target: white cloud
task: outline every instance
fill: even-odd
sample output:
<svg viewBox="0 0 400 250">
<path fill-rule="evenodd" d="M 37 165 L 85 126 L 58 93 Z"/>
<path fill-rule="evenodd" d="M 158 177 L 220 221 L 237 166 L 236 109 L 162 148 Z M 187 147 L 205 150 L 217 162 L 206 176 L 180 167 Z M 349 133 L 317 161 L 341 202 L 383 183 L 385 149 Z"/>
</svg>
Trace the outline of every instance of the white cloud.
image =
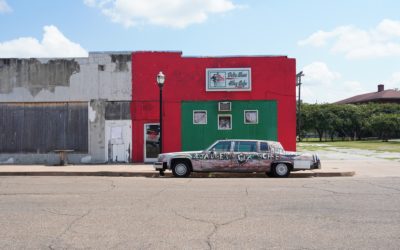
<svg viewBox="0 0 400 250">
<path fill-rule="evenodd" d="M 399 36 L 400 38 L 400 21 L 395 21 L 387 19 L 385 19 L 378 25 L 377 29 L 381 34 L 385 34 L 389 36 Z"/>
<path fill-rule="evenodd" d="M 84 2 L 83 0 L 84 4 L 90 7 L 95 7 L 96 5 L 96 0 L 84 0 Z"/>
<path fill-rule="evenodd" d="M 364 90 L 360 82 L 356 81 L 345 81 L 344 83 L 345 89 L 343 90 L 350 91 L 355 91 L 359 93 L 360 92 Z"/>
<path fill-rule="evenodd" d="M 364 94 L 365 93 L 370 92 L 365 89 L 360 82 L 356 81 L 344 81 L 343 84 L 343 94 L 344 92 L 345 96 L 350 97 L 356 95 Z"/>
<path fill-rule="evenodd" d="M 50 25 L 43 28 L 44 32 L 42 41 L 38 41 L 36 38 L 28 37 L 23 37 L 16 39 L 4 42 L 0 42 L 0 53 L 1 57 L 5 58 L 16 57 L 22 58 L 37 57 L 87 57 L 89 53 L 78 44 L 71 41 L 67 38 L 54 26 Z"/>
<path fill-rule="evenodd" d="M 308 84 L 309 85 L 331 85 L 334 80 L 340 79 L 341 75 L 337 72 L 330 70 L 326 64 L 326 63 L 317 61 L 303 67 L 303 74 L 304 72 L 303 82 Z"/>
<path fill-rule="evenodd" d="M 308 45 L 318 47 L 330 46 L 330 50 L 334 53 L 343 53 L 348 59 L 357 59 L 383 57 L 394 56 L 400 56 L 400 21 L 385 19 L 374 28 L 370 30 L 364 30 L 351 26 L 344 26 L 338 27 L 331 31 L 318 31 L 311 35 L 307 38 L 298 42 L 298 45 L 303 46 Z"/>
<path fill-rule="evenodd" d="M 10 11 L 12 11 L 11 7 L 7 4 L 6 0 L 0 0 L 0 13 L 12 12 Z"/>
<path fill-rule="evenodd" d="M 330 69 L 325 62 L 316 61 L 308 65 L 304 66 L 302 70 L 304 74 L 303 79 L 302 77 L 301 96 L 302 100 L 308 103 L 325 102 L 331 102 L 335 100 L 337 93 L 333 93 L 328 90 L 335 89 L 338 84 L 337 80 L 341 79 L 341 74 Z"/>
<path fill-rule="evenodd" d="M 393 89 L 395 88 L 400 89 L 400 72 L 394 72 L 389 79 L 382 83 L 383 84 L 385 85 L 385 89 Z"/>
<path fill-rule="evenodd" d="M 301 98 L 303 102 L 310 103 L 315 103 L 318 101 L 318 97 L 317 92 L 315 89 L 310 86 L 304 85 L 302 85 L 301 90 Z M 296 88 L 296 94 L 298 97 L 298 88 Z"/>
<path fill-rule="evenodd" d="M 325 62 L 314 62 L 310 64 L 305 66 L 304 66 L 302 70 L 305 76 L 302 79 L 302 86 L 301 95 L 302 100 L 308 103 L 319 103 L 334 102 L 356 95 L 366 93 L 364 86 L 360 82 L 356 81 L 342 80 L 341 74 L 330 69 Z"/>
<path fill-rule="evenodd" d="M 119 23 L 126 27 L 136 26 L 137 25 L 148 24 L 171 27 L 178 28 L 184 28 L 192 24 L 205 22 L 210 14 L 227 12 L 239 7 L 230 0 L 84 0 L 84 2 L 87 6 L 99 8 L 103 14 L 109 17 L 112 22 Z"/>
</svg>

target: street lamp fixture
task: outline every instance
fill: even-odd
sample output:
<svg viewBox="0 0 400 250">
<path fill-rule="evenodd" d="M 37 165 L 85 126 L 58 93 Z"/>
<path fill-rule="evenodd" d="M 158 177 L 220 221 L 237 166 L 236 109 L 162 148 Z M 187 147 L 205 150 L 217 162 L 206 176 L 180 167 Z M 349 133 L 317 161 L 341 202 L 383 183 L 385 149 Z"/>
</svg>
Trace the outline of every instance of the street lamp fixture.
<svg viewBox="0 0 400 250">
<path fill-rule="evenodd" d="M 157 83 L 160 88 L 162 88 L 164 84 L 165 80 L 165 75 L 161 72 L 163 71 L 160 71 L 157 76 Z"/>
<path fill-rule="evenodd" d="M 157 79 L 157 84 L 159 88 L 160 92 L 160 101 L 159 106 L 160 104 L 160 110 L 159 123 L 160 121 L 159 130 L 159 148 L 160 154 L 163 152 L 162 147 L 162 120 L 163 122 L 162 117 L 163 112 L 162 109 L 162 102 L 163 104 L 162 97 L 162 91 L 165 81 L 165 75 L 160 71 L 157 76 L 156 81 Z"/>
<path fill-rule="evenodd" d="M 297 126 L 298 136 L 298 140 L 301 141 L 301 86 L 302 84 L 301 79 L 304 75 L 303 71 L 300 71 L 300 72 L 296 74 L 296 86 L 298 86 L 298 104 L 297 121 Z"/>
</svg>

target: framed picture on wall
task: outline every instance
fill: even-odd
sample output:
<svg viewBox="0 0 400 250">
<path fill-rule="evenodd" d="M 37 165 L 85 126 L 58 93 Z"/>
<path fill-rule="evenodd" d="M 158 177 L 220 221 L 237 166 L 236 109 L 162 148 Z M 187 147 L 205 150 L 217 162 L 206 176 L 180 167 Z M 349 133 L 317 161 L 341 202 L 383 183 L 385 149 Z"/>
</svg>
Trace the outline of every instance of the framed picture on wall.
<svg viewBox="0 0 400 250">
<path fill-rule="evenodd" d="M 232 115 L 218 115 L 218 130 L 231 130 L 232 128 Z"/>
<path fill-rule="evenodd" d="M 244 113 L 244 123 L 247 124 L 258 124 L 258 110 L 245 110 Z"/>
<path fill-rule="evenodd" d="M 207 124 L 207 111 L 205 110 L 194 110 L 193 113 L 193 124 Z"/>
</svg>

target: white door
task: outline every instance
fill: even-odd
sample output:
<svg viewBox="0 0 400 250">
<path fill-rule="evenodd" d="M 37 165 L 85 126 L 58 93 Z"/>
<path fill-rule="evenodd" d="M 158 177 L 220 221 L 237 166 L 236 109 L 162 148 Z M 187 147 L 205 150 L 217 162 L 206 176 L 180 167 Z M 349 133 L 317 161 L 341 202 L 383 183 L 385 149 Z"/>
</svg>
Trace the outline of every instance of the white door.
<svg viewBox="0 0 400 250">
<path fill-rule="evenodd" d="M 106 128 L 106 141 L 105 145 L 106 159 L 108 159 L 108 162 L 130 162 L 132 158 L 131 154 L 132 140 L 132 131 L 131 120 L 106 120 L 105 126 Z"/>
<path fill-rule="evenodd" d="M 147 162 L 155 162 L 160 151 L 159 144 L 160 128 L 159 123 L 146 123 L 148 124 L 144 124 L 144 161 Z"/>
</svg>

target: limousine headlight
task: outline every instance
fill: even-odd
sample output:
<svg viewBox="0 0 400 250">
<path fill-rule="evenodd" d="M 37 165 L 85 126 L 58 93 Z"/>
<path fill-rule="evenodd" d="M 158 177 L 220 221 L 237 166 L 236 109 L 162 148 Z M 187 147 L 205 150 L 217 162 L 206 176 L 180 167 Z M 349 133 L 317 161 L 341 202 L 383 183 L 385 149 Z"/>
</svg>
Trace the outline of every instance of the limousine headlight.
<svg viewBox="0 0 400 250">
<path fill-rule="evenodd" d="M 164 158 L 165 160 L 165 155 L 161 154 L 159 154 L 158 157 L 158 162 L 163 162 Z"/>
</svg>

